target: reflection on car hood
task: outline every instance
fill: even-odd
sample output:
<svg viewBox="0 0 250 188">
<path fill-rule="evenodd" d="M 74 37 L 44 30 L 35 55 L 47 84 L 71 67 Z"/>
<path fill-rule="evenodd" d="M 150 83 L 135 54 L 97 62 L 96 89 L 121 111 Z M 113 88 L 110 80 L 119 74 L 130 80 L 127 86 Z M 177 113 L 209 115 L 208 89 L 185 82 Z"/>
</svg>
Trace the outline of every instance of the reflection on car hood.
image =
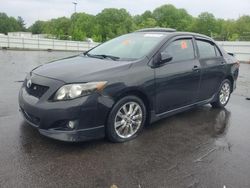
<svg viewBox="0 0 250 188">
<path fill-rule="evenodd" d="M 119 61 L 115 61 L 107 59 L 103 59 L 91 58 L 83 56 L 76 56 L 78 57 L 68 58 L 52 62 L 36 68 L 32 72 L 38 75 L 39 75 L 59 80 L 63 81 L 66 83 L 91 81 L 95 79 L 95 80 L 102 79 L 98 77 L 98 75 L 102 76 L 106 74 L 110 74 L 110 71 L 115 71 L 118 69 L 127 69 L 131 63 L 132 62 Z"/>
</svg>

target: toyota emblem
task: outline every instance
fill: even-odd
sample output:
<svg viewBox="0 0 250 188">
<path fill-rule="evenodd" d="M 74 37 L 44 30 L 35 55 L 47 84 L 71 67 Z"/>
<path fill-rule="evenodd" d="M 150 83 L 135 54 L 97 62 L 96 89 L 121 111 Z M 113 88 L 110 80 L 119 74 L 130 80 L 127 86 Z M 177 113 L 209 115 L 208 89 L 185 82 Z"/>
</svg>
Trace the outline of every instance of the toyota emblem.
<svg viewBox="0 0 250 188">
<path fill-rule="evenodd" d="M 30 88 L 32 84 L 32 82 L 33 81 L 29 80 L 27 82 L 27 88 Z"/>
</svg>

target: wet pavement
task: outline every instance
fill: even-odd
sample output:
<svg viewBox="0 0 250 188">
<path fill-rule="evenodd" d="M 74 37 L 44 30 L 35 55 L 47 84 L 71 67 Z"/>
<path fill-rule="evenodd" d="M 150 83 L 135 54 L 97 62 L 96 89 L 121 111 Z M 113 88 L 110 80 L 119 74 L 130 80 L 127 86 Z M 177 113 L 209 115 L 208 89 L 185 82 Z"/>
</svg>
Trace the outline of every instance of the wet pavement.
<svg viewBox="0 0 250 188">
<path fill-rule="evenodd" d="M 119 144 L 113 144 L 104 139 L 93 141 L 73 144 L 55 141 L 42 136 L 33 128 L 25 123 L 18 111 L 17 94 L 26 73 L 39 64 L 58 58 L 71 55 L 74 53 L 56 52 L 46 52 L 0 51 L 0 183 L 0 187 L 71 187 L 130 188 L 163 188 L 167 187 L 188 188 L 200 187 L 209 188 L 246 188 L 250 186 L 250 102 L 245 99 L 250 93 L 250 65 L 242 64 L 237 88 L 225 110 L 213 109 L 208 105 L 175 115 L 148 126 L 138 138 L 130 142 Z"/>
</svg>

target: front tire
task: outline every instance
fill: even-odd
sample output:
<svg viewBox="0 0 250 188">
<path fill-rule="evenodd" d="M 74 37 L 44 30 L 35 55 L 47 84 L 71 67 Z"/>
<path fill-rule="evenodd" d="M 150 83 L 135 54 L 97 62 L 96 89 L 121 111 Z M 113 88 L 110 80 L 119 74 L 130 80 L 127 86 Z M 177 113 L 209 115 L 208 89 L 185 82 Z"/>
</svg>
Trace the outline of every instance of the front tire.
<svg viewBox="0 0 250 188">
<path fill-rule="evenodd" d="M 216 101 L 212 103 L 211 102 L 212 107 L 217 108 L 224 108 L 227 104 L 230 98 L 231 94 L 231 82 L 227 79 L 225 79 L 221 84 L 218 94 L 216 96 Z"/>
<path fill-rule="evenodd" d="M 135 96 L 126 96 L 118 101 L 114 106 L 109 115 L 106 127 L 106 135 L 109 140 L 113 142 L 125 142 L 134 139 L 140 133 L 143 128 L 146 121 L 146 108 L 142 100 L 139 98 Z"/>
</svg>

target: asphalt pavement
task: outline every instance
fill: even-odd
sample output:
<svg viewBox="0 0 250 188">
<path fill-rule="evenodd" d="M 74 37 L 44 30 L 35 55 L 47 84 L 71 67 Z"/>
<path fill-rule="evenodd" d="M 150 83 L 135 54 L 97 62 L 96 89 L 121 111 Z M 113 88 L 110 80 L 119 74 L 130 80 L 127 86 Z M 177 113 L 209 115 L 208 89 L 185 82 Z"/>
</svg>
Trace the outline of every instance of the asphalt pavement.
<svg viewBox="0 0 250 188">
<path fill-rule="evenodd" d="M 120 188 L 196 188 L 250 188 L 250 101 L 245 99 L 250 96 L 250 65 L 242 64 L 240 68 L 240 74 L 236 90 L 232 96 L 230 101 L 225 109 L 213 109 L 208 105 L 187 111 L 162 120 L 147 127 L 138 138 L 127 143 L 117 144 L 111 143 L 105 139 L 79 143 L 64 143 L 47 138 L 41 135 L 24 121 L 18 110 L 17 95 L 26 73 L 37 66 L 52 60 L 76 54 L 72 52 L 20 51 L 0 51 L 0 184 L 0 188 L 11 187 L 53 187 Z"/>
</svg>

